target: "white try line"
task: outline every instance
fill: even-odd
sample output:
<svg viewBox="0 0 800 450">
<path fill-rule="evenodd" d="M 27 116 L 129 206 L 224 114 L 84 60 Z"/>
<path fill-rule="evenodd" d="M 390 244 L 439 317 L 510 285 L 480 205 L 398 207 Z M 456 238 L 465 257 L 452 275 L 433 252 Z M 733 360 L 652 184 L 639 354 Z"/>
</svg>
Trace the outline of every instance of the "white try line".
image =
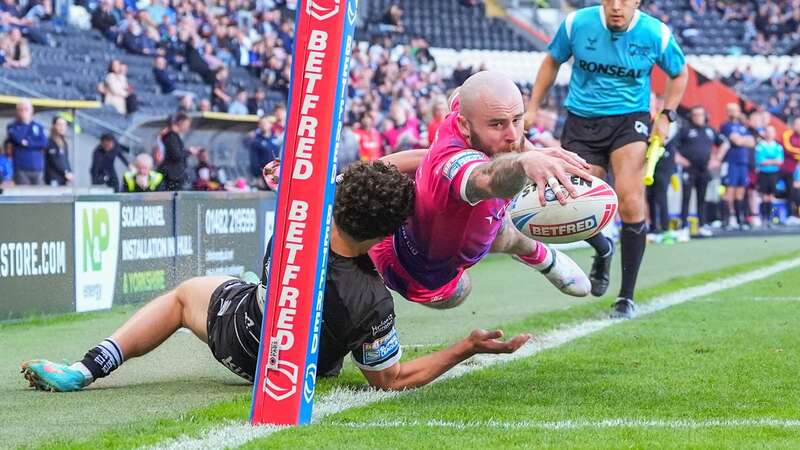
<svg viewBox="0 0 800 450">
<path fill-rule="evenodd" d="M 501 430 L 558 430 L 631 428 L 652 429 L 656 428 L 671 429 L 737 428 L 760 428 L 764 427 L 783 428 L 800 428 L 800 419 L 781 419 L 771 418 L 749 419 L 707 419 L 703 420 L 681 419 L 637 419 L 618 418 L 614 419 L 594 420 L 581 419 L 557 421 L 506 421 L 494 420 L 472 421 L 450 421 L 436 420 L 420 421 L 416 420 L 408 421 L 403 420 L 391 421 L 354 422 L 350 421 L 342 422 L 327 422 L 325 426 L 337 427 L 353 429 L 378 429 L 415 427 L 440 428 L 462 430 L 494 429 Z"/>
<path fill-rule="evenodd" d="M 438 380 L 455 378 L 474 371 L 484 369 L 491 366 L 530 357 L 542 351 L 561 346 L 580 338 L 625 321 L 625 319 L 614 319 L 607 318 L 587 320 L 573 325 L 565 326 L 537 336 L 515 353 L 506 355 L 477 355 L 452 369 Z M 770 266 L 718 280 L 658 297 L 639 307 L 637 317 L 648 315 L 676 305 L 721 291 L 766 278 L 786 270 L 800 266 L 800 257 L 776 263 Z M 282 428 L 268 426 L 252 427 L 245 423 L 231 421 L 214 427 L 204 432 L 198 437 L 184 436 L 168 440 L 155 447 L 159 449 L 212 449 L 232 447 L 241 445 L 251 440 L 272 434 Z M 406 392 L 385 392 L 368 389 L 357 390 L 340 388 L 336 388 L 316 399 L 312 418 L 315 422 L 327 416 L 349 409 L 396 397 Z"/>
</svg>

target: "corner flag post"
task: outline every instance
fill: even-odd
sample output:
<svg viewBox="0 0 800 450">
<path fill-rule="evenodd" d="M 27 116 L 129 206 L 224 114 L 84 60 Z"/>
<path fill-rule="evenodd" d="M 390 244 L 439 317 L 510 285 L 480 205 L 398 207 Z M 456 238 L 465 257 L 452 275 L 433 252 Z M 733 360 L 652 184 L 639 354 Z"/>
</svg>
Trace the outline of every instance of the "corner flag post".
<svg viewBox="0 0 800 450">
<path fill-rule="evenodd" d="M 336 149 L 341 128 L 357 4 L 357 0 L 298 0 L 287 127 L 281 164 L 280 184 L 271 258 L 266 289 L 266 298 L 250 418 L 252 424 L 294 425 L 308 423 L 311 419 L 321 324 L 336 167 Z"/>
</svg>

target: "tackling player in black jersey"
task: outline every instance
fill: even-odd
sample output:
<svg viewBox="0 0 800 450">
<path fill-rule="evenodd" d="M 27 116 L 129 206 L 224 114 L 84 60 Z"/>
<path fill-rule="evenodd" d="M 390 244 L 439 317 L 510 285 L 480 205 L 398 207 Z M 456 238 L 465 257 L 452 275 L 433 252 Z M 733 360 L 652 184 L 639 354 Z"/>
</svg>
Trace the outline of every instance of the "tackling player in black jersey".
<svg viewBox="0 0 800 450">
<path fill-rule="evenodd" d="M 319 375 L 338 376 L 344 357 L 349 353 L 371 386 L 383 389 L 404 389 L 425 385 L 476 353 L 510 353 L 521 347 L 531 336 L 523 334 L 508 341 L 499 341 L 501 331 L 474 330 L 469 336 L 445 349 L 401 364 L 401 347 L 395 327 L 395 317 L 392 298 L 366 254 L 370 247 L 395 231 L 411 214 L 414 197 L 413 182 L 394 167 L 380 162 L 354 164 L 347 169 L 337 187 L 334 208 L 334 221 L 331 232 L 320 349 L 318 359 Z M 248 283 L 229 277 L 197 277 L 184 282 L 174 289 L 148 303 L 107 339 L 88 351 L 82 360 L 71 365 L 54 363 L 43 359 L 28 361 L 22 365 L 22 373 L 34 388 L 55 391 L 72 391 L 81 389 L 98 379 L 108 375 L 126 360 L 144 355 L 157 347 L 181 327 L 186 327 L 208 345 L 216 359 L 236 374 L 252 382 L 255 372 L 264 304 L 263 284 Z M 265 265 L 269 263 L 269 250 L 265 258 Z"/>
</svg>

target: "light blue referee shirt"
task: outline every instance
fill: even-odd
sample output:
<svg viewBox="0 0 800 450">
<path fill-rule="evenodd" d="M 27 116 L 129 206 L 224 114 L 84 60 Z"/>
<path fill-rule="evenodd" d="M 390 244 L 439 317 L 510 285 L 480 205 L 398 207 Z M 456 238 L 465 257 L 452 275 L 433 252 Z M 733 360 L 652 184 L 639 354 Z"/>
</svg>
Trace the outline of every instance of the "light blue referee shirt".
<svg viewBox="0 0 800 450">
<path fill-rule="evenodd" d="M 615 32 L 607 28 L 602 5 L 574 11 L 562 22 L 548 49 L 553 58 L 561 64 L 574 57 L 566 107 L 573 114 L 588 118 L 626 114 L 649 111 L 650 93 L 650 76 L 653 66 L 657 63 L 672 79 L 680 74 L 685 64 L 685 57 L 668 27 L 657 19 L 637 10 L 627 30 L 623 32 Z"/>
</svg>

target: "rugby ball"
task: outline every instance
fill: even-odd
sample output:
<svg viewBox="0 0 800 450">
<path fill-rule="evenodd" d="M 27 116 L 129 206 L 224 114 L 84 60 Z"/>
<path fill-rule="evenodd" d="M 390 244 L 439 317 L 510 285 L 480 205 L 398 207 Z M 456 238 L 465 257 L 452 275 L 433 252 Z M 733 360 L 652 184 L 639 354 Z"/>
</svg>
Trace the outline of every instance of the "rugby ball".
<svg viewBox="0 0 800 450">
<path fill-rule="evenodd" d="M 526 236 L 544 243 L 569 243 L 587 239 L 598 233 L 613 220 L 617 211 L 618 201 L 616 194 L 609 184 L 599 178 L 595 177 L 588 181 L 573 175 L 570 180 L 578 194 L 575 198 L 568 195 L 566 205 L 561 205 L 557 200 L 554 191 L 548 186 L 545 191 L 545 206 L 540 205 L 538 193 L 539 187 L 534 184 L 530 184 L 514 197 L 508 209 L 507 214 L 514 226 Z"/>
</svg>

